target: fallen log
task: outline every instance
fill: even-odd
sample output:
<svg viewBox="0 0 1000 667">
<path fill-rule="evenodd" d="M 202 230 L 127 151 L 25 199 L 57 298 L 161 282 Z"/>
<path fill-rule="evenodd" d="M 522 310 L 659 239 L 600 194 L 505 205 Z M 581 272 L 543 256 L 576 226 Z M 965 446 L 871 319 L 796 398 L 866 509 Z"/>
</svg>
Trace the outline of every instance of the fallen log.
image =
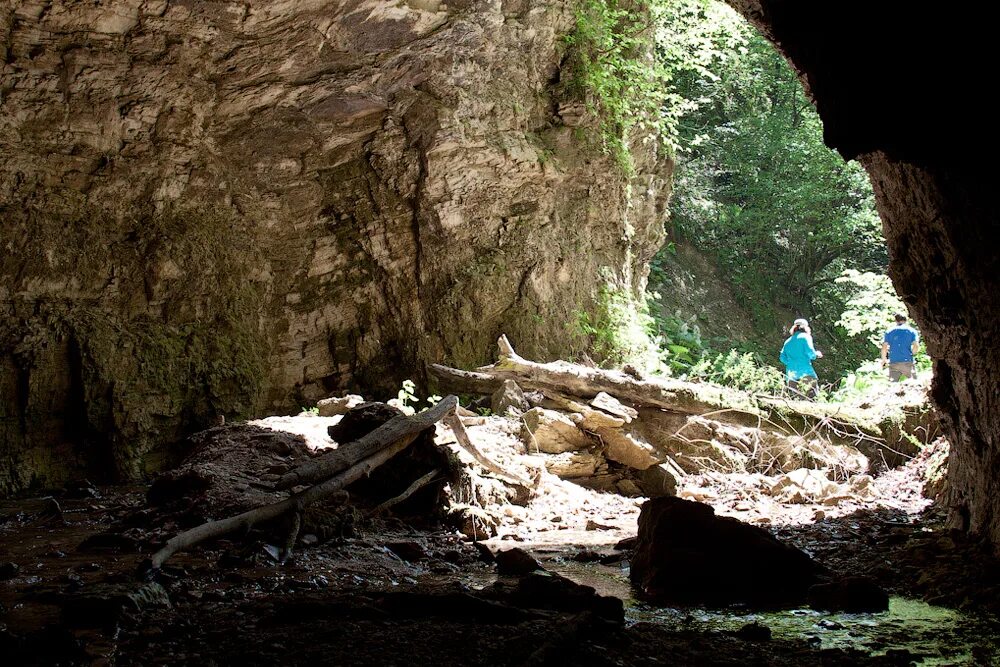
<svg viewBox="0 0 1000 667">
<path fill-rule="evenodd" d="M 687 414 L 698 414 L 723 408 L 737 408 L 757 415 L 758 409 L 739 392 L 707 384 L 701 385 L 665 378 L 640 380 L 620 371 L 595 368 L 559 361 L 544 364 L 525 359 L 517 354 L 506 336 L 502 335 L 498 340 L 499 358 L 495 364 L 472 371 L 464 371 L 436 364 L 428 366 L 429 373 L 450 390 L 465 393 L 488 394 L 500 387 L 505 379 L 513 379 L 520 387 L 551 393 L 570 395 L 589 400 L 604 392 L 624 402 L 637 406 L 654 407 Z"/>
<path fill-rule="evenodd" d="M 206 522 L 172 538 L 143 565 L 145 570 L 156 571 L 174 554 L 215 538 L 290 514 L 292 518 L 291 527 L 286 544 L 285 555 L 289 554 L 301 523 L 301 513 L 309 505 L 329 497 L 365 476 L 409 446 L 418 435 L 448 415 L 454 415 L 459 400 L 454 396 L 448 396 L 429 409 L 417 415 L 396 417 L 345 447 L 296 469 L 279 479 L 277 488 L 282 489 L 311 481 L 326 480 L 290 496 L 284 500 L 250 510 L 229 518 Z"/>
<path fill-rule="evenodd" d="M 421 433 L 449 414 L 454 412 L 458 405 L 458 399 L 454 396 L 448 396 L 429 409 L 413 416 L 399 415 L 357 440 L 343 445 L 337 449 L 317 459 L 302 465 L 285 474 L 276 481 L 273 488 L 277 490 L 283 490 L 324 479 L 347 469 L 384 448 L 388 443 L 405 441 L 407 445 L 414 441 Z"/>
<path fill-rule="evenodd" d="M 490 395 L 503 386 L 503 379 L 497 377 L 488 372 L 465 371 L 439 364 L 428 364 L 428 373 L 438 381 L 441 390 L 456 394 L 467 394 Z"/>
<path fill-rule="evenodd" d="M 311 504 L 330 496 L 365 476 L 410 445 L 410 440 L 402 439 L 390 443 L 381 450 L 332 478 L 293 495 L 285 500 L 257 508 L 229 518 L 207 522 L 179 534 L 171 539 L 147 561 L 145 570 L 157 570 L 173 555 L 204 542 L 242 529 L 249 530 L 255 525 L 275 519 L 290 513 L 295 517 Z"/>
</svg>

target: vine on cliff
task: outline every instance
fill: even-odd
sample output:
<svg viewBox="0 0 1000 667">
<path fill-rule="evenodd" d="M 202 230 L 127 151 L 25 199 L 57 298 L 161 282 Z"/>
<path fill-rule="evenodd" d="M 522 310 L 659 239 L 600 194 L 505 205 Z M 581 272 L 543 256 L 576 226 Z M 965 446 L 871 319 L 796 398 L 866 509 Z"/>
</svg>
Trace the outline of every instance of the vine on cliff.
<svg viewBox="0 0 1000 667">
<path fill-rule="evenodd" d="M 722 57 L 724 50 L 738 48 L 738 32 L 729 25 L 730 16 L 716 11 L 704 0 L 579 0 L 575 12 L 575 28 L 565 39 L 573 69 L 570 92 L 584 95 L 590 111 L 598 117 L 601 149 L 615 159 L 627 176 L 634 170 L 629 145 L 632 140 L 659 141 L 672 155 L 680 151 L 680 121 L 698 107 L 699 101 L 682 95 L 674 81 L 692 75 L 713 76 L 707 66 Z"/>
</svg>

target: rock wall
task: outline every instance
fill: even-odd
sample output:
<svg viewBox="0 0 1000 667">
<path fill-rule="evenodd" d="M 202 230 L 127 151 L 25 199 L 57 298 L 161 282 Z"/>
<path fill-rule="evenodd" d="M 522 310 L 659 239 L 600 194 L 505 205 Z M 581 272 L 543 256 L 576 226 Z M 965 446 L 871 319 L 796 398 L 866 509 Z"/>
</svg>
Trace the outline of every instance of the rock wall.
<svg viewBox="0 0 1000 667">
<path fill-rule="evenodd" d="M 628 178 L 598 149 L 583 101 L 570 96 L 563 37 L 574 28 L 573 4 L 549 0 L 271 0 L 112 0 L 97 3 L 47 0 L 0 3 L 0 410 L 0 493 L 110 469 L 123 478 L 163 467 L 181 435 L 222 418 L 293 408 L 340 388 L 385 390 L 422 373 L 423 361 L 443 361 L 462 366 L 488 361 L 499 333 L 508 332 L 522 351 L 540 358 L 572 354 L 586 344 L 572 329 L 577 311 L 591 307 L 603 281 L 638 290 L 642 267 L 660 241 L 671 163 L 648 147 L 636 151 L 636 174 Z"/>
<path fill-rule="evenodd" d="M 932 395 L 943 417 L 952 447 L 948 473 L 953 525 L 1000 543 L 1000 345 L 1000 259 L 995 240 L 1000 234 L 1000 212 L 991 165 L 999 142 L 994 109 L 976 98 L 994 73 L 992 24 L 984 7 L 944 8 L 935 3 L 870 3 L 857 0 L 802 3 L 791 0 L 728 0 L 780 48 L 798 70 L 824 121 L 826 142 L 849 159 L 858 158 L 872 178 L 890 252 L 890 275 L 924 334 L 936 367 Z"/>
</svg>

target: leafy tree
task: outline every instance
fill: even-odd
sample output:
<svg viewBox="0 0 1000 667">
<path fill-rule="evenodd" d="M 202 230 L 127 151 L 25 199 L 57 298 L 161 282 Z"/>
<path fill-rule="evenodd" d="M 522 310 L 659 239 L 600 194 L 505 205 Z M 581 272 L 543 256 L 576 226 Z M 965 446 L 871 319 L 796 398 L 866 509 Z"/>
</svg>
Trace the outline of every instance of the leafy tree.
<svg viewBox="0 0 1000 667">
<path fill-rule="evenodd" d="M 823 144 L 821 122 L 791 68 L 766 40 L 724 4 L 697 0 L 669 0 L 664 14 L 669 23 L 660 30 L 658 52 L 663 61 L 688 65 L 673 67 L 672 87 L 685 102 L 677 126 L 678 163 L 672 211 L 672 239 L 687 240 L 714 255 L 732 286 L 754 317 L 762 350 L 787 324 L 790 317 L 809 316 L 828 356 L 827 367 L 842 371 L 856 367 L 867 349 L 835 324 L 844 310 L 845 289 L 835 282 L 845 269 L 884 273 L 888 260 L 869 182 L 859 165 L 847 163 Z"/>
</svg>

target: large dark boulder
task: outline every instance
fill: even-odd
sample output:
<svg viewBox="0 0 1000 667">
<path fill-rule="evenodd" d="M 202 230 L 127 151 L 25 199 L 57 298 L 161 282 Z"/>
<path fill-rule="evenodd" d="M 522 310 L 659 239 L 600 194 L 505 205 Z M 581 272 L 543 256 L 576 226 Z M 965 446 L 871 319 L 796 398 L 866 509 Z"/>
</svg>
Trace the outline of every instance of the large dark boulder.
<svg viewBox="0 0 1000 667">
<path fill-rule="evenodd" d="M 698 604 L 717 605 L 743 603 L 755 606 L 788 606 L 804 602 L 809 587 L 818 583 L 827 571 L 802 551 L 782 543 L 766 531 L 732 518 L 715 516 L 713 508 L 704 504 L 673 497 L 651 499 L 643 504 L 639 519 L 637 543 L 631 566 L 631 581 L 640 597 L 654 603 L 692 605 Z"/>
</svg>

